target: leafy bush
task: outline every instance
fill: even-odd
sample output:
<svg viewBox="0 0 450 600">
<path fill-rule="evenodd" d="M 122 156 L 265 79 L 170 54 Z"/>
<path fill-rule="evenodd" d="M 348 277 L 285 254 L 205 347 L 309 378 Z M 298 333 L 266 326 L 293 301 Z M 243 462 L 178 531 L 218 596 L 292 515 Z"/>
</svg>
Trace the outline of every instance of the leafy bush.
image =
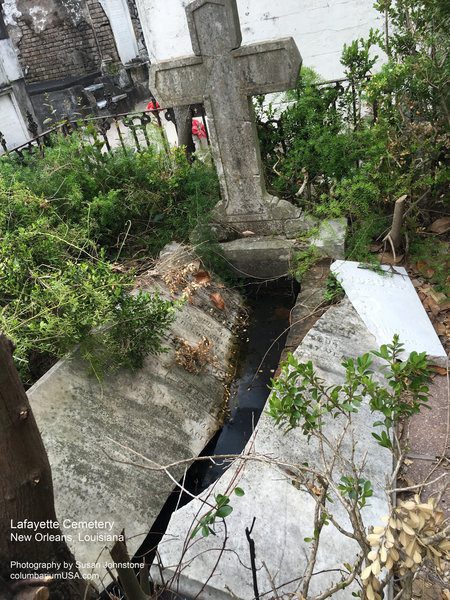
<svg viewBox="0 0 450 600">
<path fill-rule="evenodd" d="M 169 302 L 160 298 L 157 294 L 151 295 L 147 292 L 140 291 L 137 295 L 121 294 L 106 324 L 96 331 L 90 330 L 81 343 L 82 354 L 89 362 L 94 373 L 99 377 L 102 373 L 114 371 L 120 368 L 137 369 L 143 367 L 144 357 L 149 354 L 157 354 L 164 351 L 163 337 L 168 327 L 173 321 L 179 302 Z"/>
<path fill-rule="evenodd" d="M 394 334 L 393 343 L 381 346 L 379 350 L 364 354 L 356 359 L 348 358 L 341 364 L 345 369 L 345 384 L 333 386 L 325 386 L 323 381 L 315 372 L 312 362 L 300 363 L 291 353 L 281 369 L 281 374 L 276 380 L 272 380 L 272 390 L 269 400 L 269 414 L 277 425 L 286 426 L 288 430 L 299 426 L 308 438 L 322 427 L 325 414 L 335 418 L 340 415 L 347 415 L 358 411 L 364 399 L 368 400 L 371 412 L 380 413 L 381 419 L 374 422 L 374 427 L 383 427 L 379 433 L 375 431 L 371 434 L 381 446 L 393 449 L 391 434 L 393 427 L 403 418 L 419 413 L 422 406 L 428 402 L 429 383 L 431 379 L 425 352 L 411 352 L 408 358 L 402 362 L 398 359 L 405 347 L 399 342 L 399 336 Z M 371 367 L 373 362 L 373 355 L 385 362 L 384 376 L 385 380 L 383 384 L 375 380 Z"/>
<path fill-rule="evenodd" d="M 114 267 L 111 261 L 139 253 L 150 258 L 172 239 L 185 240 L 194 224 L 205 217 L 218 198 L 217 181 L 211 167 L 199 162 L 190 165 L 182 151 L 175 149 L 168 154 L 150 150 L 140 153 L 116 151 L 104 156 L 98 147 L 86 148 L 76 136 L 57 138 L 44 156 L 29 156 L 25 161 L 9 156 L 0 160 L 0 328 L 16 344 L 15 359 L 23 380 L 27 385 L 38 377 L 56 360 L 76 344 L 98 377 L 109 369 L 140 367 L 145 355 L 161 351 L 163 334 L 174 317 L 175 304 L 147 294 L 129 295 L 133 280 L 132 270 L 125 274 Z"/>
<path fill-rule="evenodd" d="M 321 86 L 319 78 L 311 69 L 302 68 L 296 89 L 288 94 L 287 98 L 291 103 L 278 121 L 273 119 L 273 114 L 270 106 L 267 115 L 263 109 L 261 99 L 259 105 L 258 120 L 262 153 L 266 167 L 266 175 L 270 185 L 276 193 L 293 198 L 299 189 L 307 174 L 311 185 L 319 177 L 324 178 L 322 190 L 328 189 L 332 179 L 344 177 L 354 165 L 358 156 L 358 149 L 352 142 L 351 132 L 345 130 L 345 121 L 342 113 L 336 105 L 341 93 L 339 88 Z M 311 187 L 307 185 L 305 197 L 311 201 Z"/>
<path fill-rule="evenodd" d="M 15 359 L 25 384 L 42 373 L 34 371 L 35 363 L 42 359 L 44 369 L 53 357 L 63 356 L 73 345 L 80 344 L 82 353 L 91 363 L 96 372 L 100 373 L 110 366 L 140 366 L 144 353 L 160 351 L 161 337 L 173 317 L 174 309 L 173 304 L 148 295 L 129 296 L 127 291 L 131 288 L 132 278 L 114 271 L 112 265 L 105 260 L 103 251 L 86 237 L 86 232 L 80 227 L 70 227 L 58 220 L 58 214 L 50 204 L 29 192 L 21 183 L 8 187 L 0 177 L 0 219 L 2 234 L 0 242 L 0 328 L 16 344 Z"/>
<path fill-rule="evenodd" d="M 277 120 L 272 107 L 265 111 L 259 102 L 259 131 L 269 185 L 279 194 L 301 204 L 321 217 L 343 215 L 349 218 L 348 255 L 354 259 L 367 259 L 371 241 L 389 227 L 395 200 L 406 193 L 408 200 L 406 225 L 412 239 L 418 228 L 426 226 L 448 202 L 449 159 L 448 155 L 450 118 L 448 109 L 450 70 L 448 47 L 449 4 L 441 0 L 403 0 L 394 3 L 389 0 L 380 0 L 375 7 L 389 20 L 389 35 L 384 35 L 371 31 L 366 39 L 359 39 L 344 47 L 341 60 L 347 81 L 325 86 L 309 69 L 302 69 L 296 90 L 288 94 L 289 107 Z M 388 58 L 377 73 L 372 72 L 377 58 L 374 50 L 381 46 Z"/>
<path fill-rule="evenodd" d="M 203 220 L 219 198 L 217 177 L 211 165 L 196 161 L 189 163 L 182 149 L 174 148 L 168 153 L 158 151 L 152 147 L 140 153 L 121 149 L 105 154 L 94 148 L 83 146 L 76 134 L 66 138 L 59 136 L 46 151 L 44 158 L 36 154 L 22 162 L 16 157 L 2 158 L 0 165 L 0 174 L 9 185 L 18 182 L 23 183 L 38 196 L 42 196 L 55 210 L 55 214 L 71 227 L 82 227 L 89 238 L 104 248 L 108 257 L 115 257 L 125 238 L 126 244 L 122 251 L 129 254 L 140 250 L 153 255 L 172 239 L 185 240 L 198 220 Z"/>
</svg>

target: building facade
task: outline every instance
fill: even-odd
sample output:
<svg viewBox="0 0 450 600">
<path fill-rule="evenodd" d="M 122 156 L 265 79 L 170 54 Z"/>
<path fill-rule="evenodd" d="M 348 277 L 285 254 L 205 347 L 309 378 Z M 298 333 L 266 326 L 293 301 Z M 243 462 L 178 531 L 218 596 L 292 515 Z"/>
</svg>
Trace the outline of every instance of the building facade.
<svg viewBox="0 0 450 600">
<path fill-rule="evenodd" d="M 120 98 L 121 109 L 126 110 L 136 98 L 145 93 L 147 57 L 134 0 L 4 0 L 3 11 L 7 31 L 15 47 L 39 124 L 43 130 L 53 121 L 67 116 L 74 117 L 79 114 L 95 113 L 105 105 L 104 98 Z"/>
</svg>

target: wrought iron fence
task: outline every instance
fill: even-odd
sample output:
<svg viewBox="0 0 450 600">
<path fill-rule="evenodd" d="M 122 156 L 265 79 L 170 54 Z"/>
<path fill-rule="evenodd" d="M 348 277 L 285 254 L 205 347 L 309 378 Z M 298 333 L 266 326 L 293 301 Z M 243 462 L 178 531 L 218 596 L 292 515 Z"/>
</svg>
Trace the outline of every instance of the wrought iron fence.
<svg viewBox="0 0 450 600">
<path fill-rule="evenodd" d="M 32 137 L 27 142 L 10 149 L 4 136 L 0 131 L 0 146 L 3 150 L 5 155 L 16 155 L 23 160 L 28 156 L 38 154 L 42 156 L 45 154 L 45 149 L 52 146 L 59 135 L 66 137 L 78 132 L 81 145 L 100 144 L 104 152 L 110 152 L 116 148 L 121 148 L 125 151 L 131 149 L 140 152 L 154 143 L 148 126 L 152 124 L 158 128 L 163 148 L 168 152 L 169 144 L 163 124 L 163 119 L 174 123 L 176 128 L 173 108 L 157 108 L 149 110 L 98 116 L 80 117 L 75 119 L 65 118 L 47 130 L 38 134 L 38 126 L 34 121 L 31 114 L 27 114 L 27 125 Z M 206 130 L 206 121 L 203 105 L 190 105 L 191 118 L 202 117 Z"/>
<path fill-rule="evenodd" d="M 150 146 L 152 142 L 149 136 L 148 125 L 152 123 L 159 128 L 164 149 L 168 150 L 169 146 L 162 120 L 171 121 L 176 126 L 173 108 L 162 108 L 158 107 L 150 110 L 97 116 L 80 117 L 76 119 L 65 118 L 48 130 L 38 133 L 38 126 L 33 119 L 31 114 L 27 112 L 27 127 L 32 136 L 30 140 L 16 147 L 8 149 L 8 145 L 4 135 L 0 131 L 0 146 L 6 154 L 16 154 L 22 159 L 37 152 L 43 155 L 46 147 L 53 145 L 57 134 L 68 136 L 75 132 L 83 133 L 80 137 L 81 144 L 100 142 L 104 147 L 105 151 L 110 152 L 113 148 L 120 147 L 125 150 L 131 148 L 140 151 Z M 361 100 L 358 95 L 353 81 L 343 78 L 313 84 L 319 87 L 333 88 L 336 92 L 332 100 L 335 110 L 339 101 L 345 93 L 351 98 L 351 115 L 354 128 L 357 128 L 361 118 Z M 209 139 L 203 104 L 189 105 L 191 118 L 202 117 L 208 143 Z M 373 122 L 377 121 L 377 106 L 374 104 L 369 108 L 372 112 Z M 269 119 L 267 122 L 281 126 L 281 119 Z"/>
</svg>

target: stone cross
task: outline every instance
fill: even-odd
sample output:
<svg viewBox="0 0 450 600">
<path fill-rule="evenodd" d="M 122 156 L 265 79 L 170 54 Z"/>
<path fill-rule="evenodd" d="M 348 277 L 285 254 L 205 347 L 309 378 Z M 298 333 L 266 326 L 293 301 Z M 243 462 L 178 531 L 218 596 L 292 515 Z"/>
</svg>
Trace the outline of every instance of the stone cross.
<svg viewBox="0 0 450 600">
<path fill-rule="evenodd" d="M 187 19 L 193 48 L 195 55 L 153 64 L 150 68 L 150 88 L 163 106 L 177 106 L 203 102 L 206 110 L 212 150 L 221 185 L 222 201 L 219 211 L 222 221 L 232 224 L 238 229 L 250 228 L 261 231 L 262 221 L 286 218 L 286 203 L 270 196 L 265 188 L 257 131 L 250 95 L 284 90 L 295 86 L 301 62 L 301 58 L 294 40 L 289 38 L 240 46 L 242 39 L 236 0 L 195 0 L 186 7 Z M 275 214 L 274 204 L 284 203 L 284 216 Z M 260 227 L 254 225 L 259 221 Z"/>
</svg>

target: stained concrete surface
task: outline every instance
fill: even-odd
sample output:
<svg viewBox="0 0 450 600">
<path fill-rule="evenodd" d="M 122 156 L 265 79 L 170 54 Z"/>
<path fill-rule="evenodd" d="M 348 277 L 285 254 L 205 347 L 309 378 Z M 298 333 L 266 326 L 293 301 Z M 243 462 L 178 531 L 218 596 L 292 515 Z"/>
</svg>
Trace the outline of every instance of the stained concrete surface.
<svg viewBox="0 0 450 600">
<path fill-rule="evenodd" d="M 209 286 L 194 290 L 190 302 L 185 303 L 164 341 L 168 351 L 160 355 L 147 357 L 143 368 L 134 373 L 122 371 L 99 382 L 87 373 L 87 367 L 76 353 L 59 362 L 28 391 L 29 399 L 47 450 L 53 474 L 57 517 L 61 521 L 115 521 L 111 534 L 118 534 L 124 527 L 131 555 L 138 548 L 173 487 L 173 483 L 163 474 L 130 466 L 127 461 L 143 463 L 132 452 L 116 445 L 114 441 L 126 446 L 160 464 L 164 464 L 197 456 L 220 426 L 228 372 L 234 340 L 233 329 L 236 323 L 241 304 L 239 293 L 223 289 L 213 282 Z M 140 278 L 140 287 L 169 297 L 170 293 L 163 279 L 173 271 L 175 281 L 184 265 L 194 263 L 194 273 L 201 265 L 185 248 L 175 245 L 170 248 L 151 271 Z M 181 338 L 194 345 L 205 336 L 211 341 L 212 359 L 200 375 L 189 373 L 175 362 L 176 338 Z M 93 571 L 102 579 L 106 573 L 103 563 L 112 561 L 102 541 L 83 542 L 75 537 L 69 545 L 79 562 L 102 564 Z M 221 293 L 225 303 L 224 311 L 216 308 L 209 297 L 212 292 Z M 183 467 L 171 471 L 177 481 L 183 473 Z M 105 533 L 98 528 L 83 533 Z M 74 532 L 63 527 L 62 532 L 70 535 Z M 92 569 L 81 569 L 88 574 Z"/>
<path fill-rule="evenodd" d="M 347 295 L 369 330 L 374 334 L 378 346 L 391 343 L 394 334 L 399 334 L 400 342 L 404 344 L 404 353 L 408 354 L 413 351 L 420 352 L 424 351 L 439 364 L 446 364 L 447 358 L 445 351 L 427 315 L 406 271 L 403 267 L 392 267 L 385 265 L 380 266 L 384 274 L 375 271 L 366 265 L 357 262 L 337 260 L 331 266 L 331 270 L 342 285 Z"/>
<path fill-rule="evenodd" d="M 183 594 L 194 597 L 205 584 L 201 598 L 218 600 L 233 599 L 249 600 L 254 598 L 245 530 L 256 519 L 252 534 L 256 547 L 256 563 L 260 594 L 271 594 L 272 584 L 262 563 L 266 564 L 275 586 L 283 586 L 279 591 L 296 592 L 299 582 L 285 583 L 302 576 L 306 567 L 309 543 L 303 539 L 311 536 L 315 503 L 310 496 L 293 485 L 289 470 L 276 466 L 247 461 L 242 465 L 238 460 L 209 491 L 224 493 L 231 481 L 245 490 L 245 497 L 232 499 L 234 511 L 226 520 L 226 546 L 216 569 L 225 531 L 219 527 L 219 535 L 189 541 L 189 528 L 207 509 L 200 500 L 195 500 L 174 514 L 159 549 L 163 571 L 154 570 L 155 577 L 161 576 Z M 344 372 L 340 362 L 347 356 L 357 356 L 374 348 L 376 343 L 349 301 L 345 299 L 341 304 L 331 307 L 304 338 L 295 353 L 301 362 L 311 360 L 327 385 L 343 382 Z M 371 424 L 375 419 L 370 413 L 367 405 L 363 404 L 359 413 L 355 414 L 344 451 L 348 455 L 353 437 L 356 444 L 356 460 L 367 459 L 363 475 L 372 482 L 374 494 L 362 512 L 366 525 L 377 524 L 388 509 L 384 491 L 384 481 L 391 471 L 391 458 L 386 450 L 377 445 L 371 434 Z M 314 440 L 308 441 L 297 428 L 286 433 L 276 427 L 269 416 L 263 413 L 254 436 L 246 448 L 293 465 L 305 462 L 314 464 L 321 459 Z M 354 541 L 342 535 L 331 524 L 323 529 L 315 571 L 322 573 L 312 579 L 310 594 L 318 594 L 336 580 L 336 574 L 324 571 L 337 568 L 345 562 L 353 563 L 359 550 Z M 347 515 L 339 503 L 335 501 L 331 508 L 341 526 L 348 527 Z M 337 419 L 326 424 L 326 432 L 332 437 L 337 437 L 342 427 L 341 420 Z M 337 594 L 336 598 L 348 599 L 350 593 L 349 589 Z"/>
</svg>

